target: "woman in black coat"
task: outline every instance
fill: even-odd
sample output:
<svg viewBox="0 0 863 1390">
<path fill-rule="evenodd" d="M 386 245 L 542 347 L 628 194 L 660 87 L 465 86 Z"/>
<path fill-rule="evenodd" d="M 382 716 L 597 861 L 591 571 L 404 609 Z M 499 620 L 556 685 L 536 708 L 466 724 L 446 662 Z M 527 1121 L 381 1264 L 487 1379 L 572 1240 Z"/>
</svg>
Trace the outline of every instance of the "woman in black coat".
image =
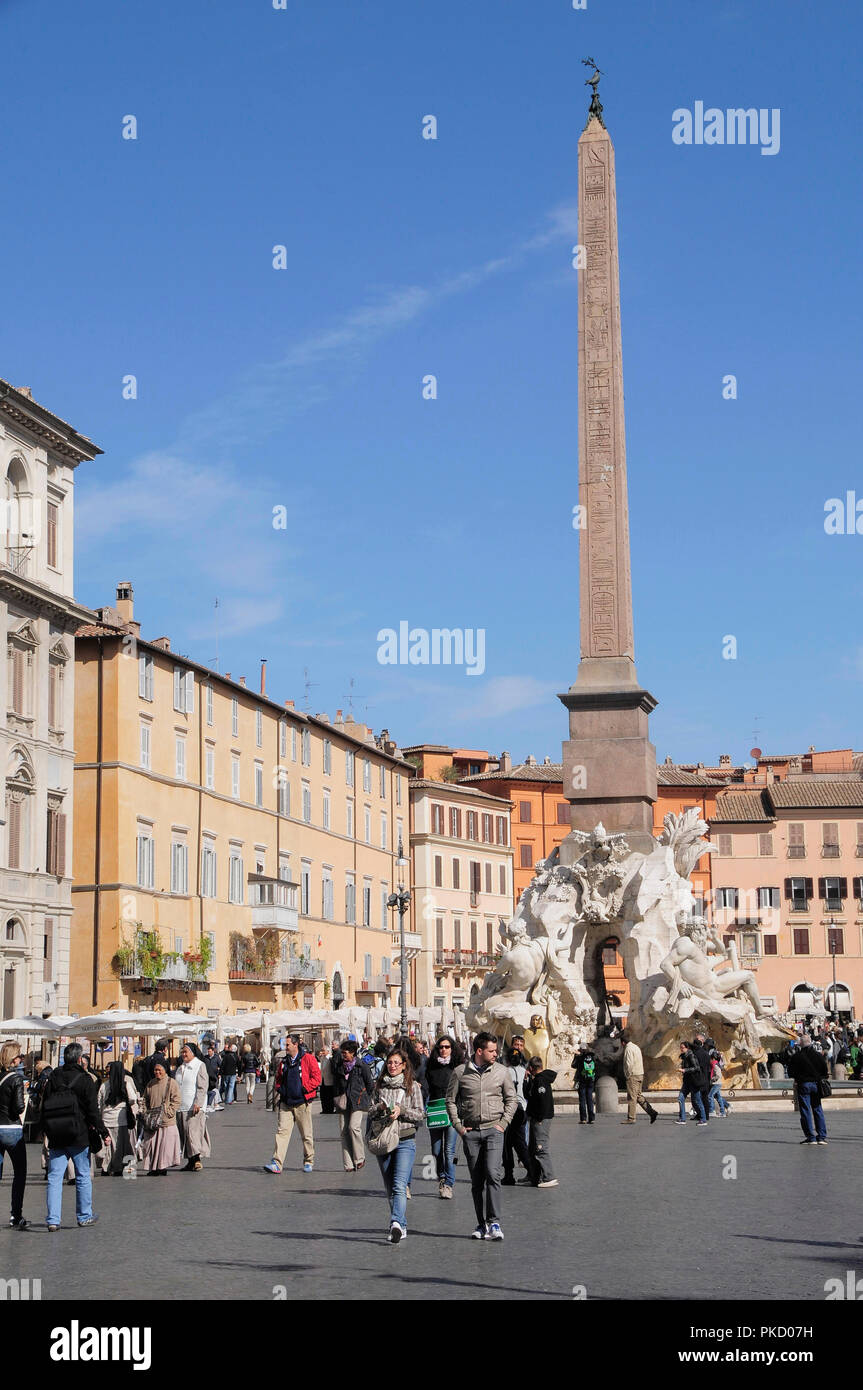
<svg viewBox="0 0 863 1390">
<path fill-rule="evenodd" d="M 8 1042 L 0 1050 L 0 1157 L 9 1155 L 13 1171 L 10 1228 L 26 1229 L 28 1223 L 23 1217 L 23 1199 L 26 1182 L 27 1165 L 22 1118 L 25 1108 L 24 1078 L 18 1067 L 20 1060 L 20 1051 L 16 1043 Z"/>
</svg>

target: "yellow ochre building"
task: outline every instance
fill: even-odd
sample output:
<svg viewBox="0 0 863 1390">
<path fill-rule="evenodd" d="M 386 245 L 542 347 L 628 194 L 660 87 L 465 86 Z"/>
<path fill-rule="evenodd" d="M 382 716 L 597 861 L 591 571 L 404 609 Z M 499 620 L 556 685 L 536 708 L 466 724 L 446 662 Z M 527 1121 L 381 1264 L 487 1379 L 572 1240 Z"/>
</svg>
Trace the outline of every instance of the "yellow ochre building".
<svg viewBox="0 0 863 1390">
<path fill-rule="evenodd" d="M 400 837 L 408 858 L 410 766 L 384 730 L 378 737 L 354 720 L 307 714 L 267 698 L 263 665 L 259 691 L 175 654 L 167 637 L 145 642 L 133 614 L 132 585 L 117 586 L 116 606 L 103 608 L 76 632 L 74 875 L 69 1007 L 80 1014 L 107 1007 L 191 1008 L 196 1012 L 270 1008 L 335 1008 L 341 1003 L 378 1006 L 398 1003 L 398 921 L 385 901 L 398 882 L 396 860 Z M 415 1002 L 414 962 L 408 978 L 408 1003 Z"/>
</svg>

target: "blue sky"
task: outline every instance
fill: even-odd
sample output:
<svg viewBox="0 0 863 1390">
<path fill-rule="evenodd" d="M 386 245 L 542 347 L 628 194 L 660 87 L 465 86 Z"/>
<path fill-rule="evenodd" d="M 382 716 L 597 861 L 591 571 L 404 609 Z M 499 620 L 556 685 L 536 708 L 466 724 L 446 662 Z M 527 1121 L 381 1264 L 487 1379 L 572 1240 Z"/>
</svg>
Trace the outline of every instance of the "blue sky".
<svg viewBox="0 0 863 1390">
<path fill-rule="evenodd" d="M 259 658 L 268 657 L 268 693 L 302 703 L 308 667 L 311 711 L 346 708 L 353 678 L 355 714 L 407 744 L 427 740 L 558 758 L 567 718 L 555 695 L 575 679 L 578 656 L 576 304 L 575 243 L 576 144 L 586 116 L 585 53 L 607 72 L 600 90 L 616 151 L 636 644 L 639 677 L 660 702 L 650 726 L 660 759 L 745 758 L 755 736 L 765 752 L 861 744 L 863 535 L 825 535 L 824 502 L 863 487 L 860 453 L 860 178 L 857 59 L 863 28 L 860 10 L 843 2 L 683 5 L 656 0 L 592 0 L 579 12 L 566 0 L 289 0 L 283 12 L 266 0 L 91 0 L 83 6 L 0 0 L 6 181 L 0 372 L 99 443 L 105 456 L 77 470 L 76 596 L 93 607 L 111 601 L 117 580 L 132 579 L 145 637 L 170 634 L 175 649 L 256 683 Z M 486 630 L 486 673 L 378 664 L 377 631 L 399 624 Z M 704 105 L 781 109 L 781 150 L 673 144 L 672 111 Z M 421 399 L 425 374 L 438 376 L 438 400 Z M 722 400 L 724 374 L 737 375 L 738 400 Z M 424 115 L 437 116 L 438 140 L 420 138 Z M 122 378 L 137 376 L 138 400 L 122 399 Z M 272 269 L 273 245 L 287 246 L 287 270 Z M 137 117 L 138 140 L 121 139 L 122 119 Z M 287 529 L 272 529 L 273 506 L 287 507 Z M 722 659 L 725 635 L 738 638 L 737 660 Z"/>
</svg>

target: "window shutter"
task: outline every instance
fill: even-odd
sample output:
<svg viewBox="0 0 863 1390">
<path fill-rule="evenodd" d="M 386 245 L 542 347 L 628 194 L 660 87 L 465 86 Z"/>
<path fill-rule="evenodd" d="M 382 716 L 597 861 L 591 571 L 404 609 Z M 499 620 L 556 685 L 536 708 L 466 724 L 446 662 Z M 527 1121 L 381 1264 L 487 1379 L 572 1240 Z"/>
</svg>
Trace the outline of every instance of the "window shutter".
<svg viewBox="0 0 863 1390">
<path fill-rule="evenodd" d="M 146 657 L 140 654 L 138 659 L 139 681 L 139 697 L 146 698 Z"/>
<path fill-rule="evenodd" d="M 839 879 L 839 898 L 844 901 L 848 896 L 848 879 L 843 877 Z"/>
<path fill-rule="evenodd" d="M 23 713 L 23 652 L 16 647 L 12 648 L 12 707 L 16 712 Z"/>
<path fill-rule="evenodd" d="M 58 877 L 65 877 L 66 863 L 66 815 L 62 813 L 57 813 L 55 818 L 56 832 L 55 872 Z"/>
<path fill-rule="evenodd" d="M 8 868 L 20 868 L 21 810 L 21 803 L 15 799 L 8 803 Z"/>
<path fill-rule="evenodd" d="M 182 681 L 182 673 L 179 667 L 174 667 L 173 673 L 174 683 L 174 709 L 178 711 L 184 709 L 184 703 Z"/>
<path fill-rule="evenodd" d="M 853 878 L 853 897 L 858 900 L 863 899 L 863 876 Z"/>
<path fill-rule="evenodd" d="M 784 879 L 784 896 L 788 899 L 792 899 L 792 881 L 790 877 Z"/>
<path fill-rule="evenodd" d="M 55 812 L 49 808 L 47 814 L 47 832 L 46 855 L 46 872 L 50 874 L 54 872 L 55 838 Z"/>
<path fill-rule="evenodd" d="M 185 706 L 186 712 L 192 713 L 194 709 L 194 672 L 188 671 L 185 675 Z"/>
<path fill-rule="evenodd" d="M 806 897 L 810 899 L 812 898 L 814 889 L 813 886 L 813 878 L 806 878 L 805 881 Z"/>
<path fill-rule="evenodd" d="M 823 876 L 818 879 L 818 897 L 822 900 L 826 898 L 826 880 Z"/>
<path fill-rule="evenodd" d="M 58 555 L 57 542 L 57 532 L 58 510 L 57 506 L 49 502 L 47 506 L 47 562 L 50 567 L 56 568 Z"/>
<path fill-rule="evenodd" d="M 737 888 L 733 888 L 731 891 L 732 897 L 732 906 L 735 911 L 739 909 L 739 893 Z"/>
</svg>

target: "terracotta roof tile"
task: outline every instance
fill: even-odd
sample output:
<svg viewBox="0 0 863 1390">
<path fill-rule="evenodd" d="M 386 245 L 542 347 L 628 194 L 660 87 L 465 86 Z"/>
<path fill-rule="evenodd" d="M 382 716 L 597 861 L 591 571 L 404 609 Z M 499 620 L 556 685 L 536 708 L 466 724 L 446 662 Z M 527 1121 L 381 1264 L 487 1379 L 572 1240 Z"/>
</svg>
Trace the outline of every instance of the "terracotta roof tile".
<svg viewBox="0 0 863 1390">
<path fill-rule="evenodd" d="M 776 820 L 769 805 L 765 805 L 764 793 L 759 790 L 748 792 L 730 791 L 721 793 L 717 799 L 716 810 L 710 818 L 710 824 L 750 822 L 767 823 Z"/>
<path fill-rule="evenodd" d="M 824 781 L 806 776 L 774 783 L 766 791 L 775 808 L 818 808 L 863 807 L 863 778 Z"/>
</svg>

